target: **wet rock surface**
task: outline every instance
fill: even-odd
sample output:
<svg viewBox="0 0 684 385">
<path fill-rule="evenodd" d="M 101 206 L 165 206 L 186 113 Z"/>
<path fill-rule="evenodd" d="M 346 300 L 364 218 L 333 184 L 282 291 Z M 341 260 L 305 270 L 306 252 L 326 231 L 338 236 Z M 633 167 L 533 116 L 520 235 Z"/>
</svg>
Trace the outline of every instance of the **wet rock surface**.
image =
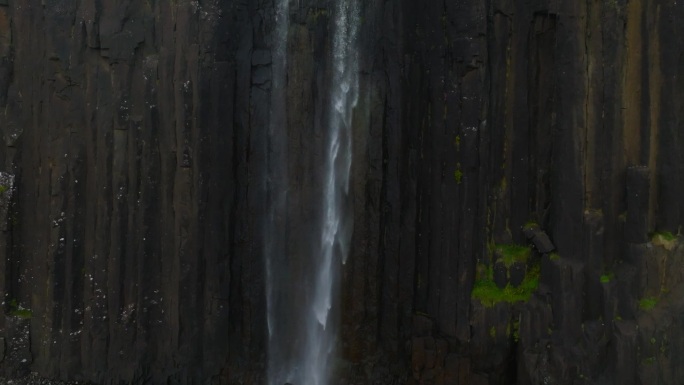
<svg viewBox="0 0 684 385">
<path fill-rule="evenodd" d="M 621 0 L 595 2 L 481 0 L 433 2 L 403 1 L 363 1 L 360 48 L 360 96 L 354 115 L 352 179 L 348 194 L 354 221 L 351 250 L 341 278 L 339 379 L 343 384 L 519 384 L 684 383 L 678 359 L 684 356 L 684 252 L 678 232 L 684 221 L 684 141 L 681 124 L 684 119 L 684 7 L 671 1 Z M 274 146 L 268 127 L 282 129 L 287 165 L 278 176 L 288 180 L 286 216 L 277 222 L 288 229 L 289 238 L 278 245 L 296 266 L 298 253 L 311 247 L 310 228 L 321 189 L 310 176 L 322 173 L 321 146 L 330 75 L 332 2 L 304 0 L 291 3 L 287 55 L 286 118 L 272 125 L 274 3 L 259 1 L 0 1 L 0 175 L 12 175 L 12 189 L 0 193 L 0 294 L 4 299 L 0 328 L 0 374 L 9 381 L 80 381 L 141 384 L 262 384 L 266 370 L 267 328 L 265 314 L 264 220 L 268 197 L 263 182 Z M 530 243 L 542 253 L 538 288 L 528 301 L 487 306 L 471 298 L 471 290 L 489 267 L 500 289 L 524 279 L 530 268 L 516 265 L 512 274 L 494 261 L 492 245 Z M 530 237 L 520 230 L 533 221 L 543 230 Z M 306 266 L 299 266 L 302 274 L 289 280 L 304 283 Z"/>
</svg>

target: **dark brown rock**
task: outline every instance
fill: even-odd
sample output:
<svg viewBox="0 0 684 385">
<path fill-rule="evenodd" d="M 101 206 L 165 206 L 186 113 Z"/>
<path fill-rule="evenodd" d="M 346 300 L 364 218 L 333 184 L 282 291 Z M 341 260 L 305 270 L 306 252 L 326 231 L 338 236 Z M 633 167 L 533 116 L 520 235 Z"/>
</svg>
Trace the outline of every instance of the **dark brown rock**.
<svg viewBox="0 0 684 385">
<path fill-rule="evenodd" d="M 556 248 L 553 244 L 546 233 L 540 229 L 537 225 L 532 225 L 530 226 L 526 226 L 523 230 L 526 237 L 534 246 L 539 253 L 544 254 L 552 252 Z"/>
<path fill-rule="evenodd" d="M 508 272 L 509 278 L 509 282 L 512 287 L 518 287 L 522 283 L 525 278 L 527 274 L 527 266 L 525 263 L 517 262 L 509 266 Z"/>
<path fill-rule="evenodd" d="M 354 219 L 348 262 L 342 267 L 339 302 L 341 373 L 351 383 L 417 383 L 492 384 L 584 381 L 588 383 L 684 382 L 677 358 L 683 356 L 681 286 L 684 281 L 684 251 L 677 241 L 668 249 L 648 242 L 652 230 L 677 233 L 684 222 L 684 136 L 680 127 L 684 117 L 684 8 L 674 2 L 637 0 L 593 1 L 492 1 L 423 2 L 361 1 L 359 56 L 359 97 L 352 122 L 353 158 L 347 208 Z M 6 300 L 4 317 L 0 316 L 6 347 L 0 375 L 18 375 L 32 370 L 44 377 L 102 383 L 263 384 L 267 353 L 265 240 L 287 255 L 275 269 L 293 274 L 272 280 L 292 283 L 297 294 L 278 303 L 296 315 L 310 272 L 300 256 L 310 252 L 319 200 L 329 91 L 334 2 L 291 1 L 284 60 L 277 55 L 274 2 L 246 1 L 135 2 L 46 0 L 41 2 L 0 1 L 0 170 L 15 176 L 11 199 L 0 198 L 0 293 Z M 531 270 L 492 264 L 491 243 L 524 244 L 528 237 L 541 254 L 554 250 L 560 258 L 541 257 L 541 287 L 528 302 L 485 307 L 470 298 L 477 272 L 491 268 L 498 287 L 519 284 Z M 274 337 L 287 357 L 302 320 L 281 320 Z M 31 322 L 13 325 L 10 300 L 32 310 Z M 658 298 L 657 321 L 638 305 L 643 297 Z M 286 192 L 281 217 L 268 219 L 280 191 Z M 540 225 L 531 237 L 517 230 L 531 221 Z M 655 357 L 642 363 L 639 350 Z M 27 330 L 31 339 L 14 342 Z M 635 335 L 632 326 L 649 330 Z"/>
<path fill-rule="evenodd" d="M 509 283 L 509 273 L 507 268 L 504 263 L 495 263 L 493 271 L 493 279 L 497 286 L 501 289 L 505 288 Z"/>
<path fill-rule="evenodd" d="M 651 184 L 649 167 L 632 167 L 628 168 L 626 178 L 627 182 L 627 218 L 625 228 L 625 238 L 628 242 L 637 243 L 645 243 L 651 230 L 650 199 Z"/>
<path fill-rule="evenodd" d="M 615 344 L 611 353 L 614 357 L 612 361 L 614 364 L 615 376 L 615 380 L 620 383 L 629 384 L 635 384 L 637 380 L 636 372 L 637 364 L 636 339 L 637 327 L 636 322 L 626 321 L 616 321 L 613 333 Z"/>
</svg>

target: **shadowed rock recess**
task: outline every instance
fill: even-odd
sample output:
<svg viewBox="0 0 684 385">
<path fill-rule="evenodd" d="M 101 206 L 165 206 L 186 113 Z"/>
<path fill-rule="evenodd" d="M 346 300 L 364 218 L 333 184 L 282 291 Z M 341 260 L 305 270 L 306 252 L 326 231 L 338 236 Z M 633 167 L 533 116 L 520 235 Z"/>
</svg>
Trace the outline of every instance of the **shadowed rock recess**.
<svg viewBox="0 0 684 385">
<path fill-rule="evenodd" d="M 367 0 L 360 3 L 359 99 L 353 114 L 353 158 L 349 196 L 354 222 L 350 251 L 342 275 L 335 384 L 621 384 L 683 384 L 684 375 L 684 239 L 680 235 L 684 209 L 684 3 L 671 0 L 457 0 L 453 1 Z M 4 299 L 0 323 L 0 378 L 24 377 L 112 384 L 264 384 L 267 364 L 264 234 L 267 200 L 263 181 L 274 152 L 268 127 L 285 130 L 277 155 L 287 158 L 280 183 L 288 183 L 284 215 L 275 222 L 288 232 L 277 244 L 297 266 L 297 255 L 309 250 L 322 187 L 318 181 L 325 163 L 321 150 L 330 91 L 333 0 L 290 0 L 287 38 L 276 37 L 275 2 L 263 0 L 0 0 L 0 215 L 0 294 Z M 282 98 L 272 97 L 275 41 L 287 41 Z M 274 100 L 286 100 L 281 122 L 271 122 Z"/>
</svg>

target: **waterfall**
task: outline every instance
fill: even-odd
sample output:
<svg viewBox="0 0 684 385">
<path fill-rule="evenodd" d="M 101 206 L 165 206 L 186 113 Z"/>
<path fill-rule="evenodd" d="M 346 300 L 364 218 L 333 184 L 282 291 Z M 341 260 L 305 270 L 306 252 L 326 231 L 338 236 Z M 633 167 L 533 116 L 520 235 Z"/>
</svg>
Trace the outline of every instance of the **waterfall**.
<svg viewBox="0 0 684 385">
<path fill-rule="evenodd" d="M 326 385 L 331 382 L 337 335 L 336 306 L 341 267 L 348 254 L 353 222 L 349 208 L 349 183 L 352 160 L 352 114 L 358 98 L 358 54 L 356 46 L 359 12 L 357 0 L 336 0 L 331 15 L 332 28 L 331 53 L 329 60 L 330 83 L 326 85 L 330 93 L 324 97 L 329 102 L 324 113 L 325 121 L 322 126 L 324 141 L 324 163 L 319 184 L 323 191 L 318 203 L 320 216 L 316 234 L 311 234 L 310 240 L 320 242 L 307 260 L 309 268 L 305 288 L 296 289 L 290 279 L 278 275 L 287 274 L 287 263 L 273 261 L 303 256 L 284 256 L 285 231 L 278 218 L 282 218 L 287 197 L 277 194 L 277 182 L 268 188 L 269 212 L 266 229 L 266 258 L 269 347 L 268 385 L 281 385 L 288 383 L 299 385 Z M 284 87 L 288 21 L 288 0 L 280 0 L 276 12 L 277 18 L 273 68 L 272 120 L 283 122 L 286 115 L 282 98 L 275 87 L 280 82 Z M 272 160 L 267 179 L 272 181 L 277 177 L 271 174 L 276 167 L 277 160 Z M 274 131 L 268 134 L 275 143 L 278 134 Z M 272 154 L 280 153 L 274 148 L 268 148 Z"/>
<path fill-rule="evenodd" d="M 358 56 L 355 44 L 359 18 L 357 5 L 355 1 L 338 0 L 334 16 L 334 30 L 332 50 L 332 76 L 330 102 L 328 109 L 328 144 L 324 183 L 323 211 L 320 253 L 316 275 L 314 297 L 311 306 L 312 313 L 309 317 L 309 330 L 304 367 L 306 383 L 316 385 L 329 384 L 330 360 L 335 349 L 336 325 L 329 322 L 336 286 L 339 282 L 340 266 L 346 259 L 351 235 L 351 222 L 346 214 L 345 205 L 349 190 L 349 181 L 352 156 L 352 113 L 357 101 L 358 93 Z"/>
</svg>

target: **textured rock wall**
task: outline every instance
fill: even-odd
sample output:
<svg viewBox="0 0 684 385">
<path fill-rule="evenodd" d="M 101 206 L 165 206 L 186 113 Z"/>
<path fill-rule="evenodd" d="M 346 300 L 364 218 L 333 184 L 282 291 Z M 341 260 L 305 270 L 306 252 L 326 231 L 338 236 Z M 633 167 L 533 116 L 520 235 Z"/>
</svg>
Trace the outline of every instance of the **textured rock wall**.
<svg viewBox="0 0 684 385">
<path fill-rule="evenodd" d="M 340 377 L 348 382 L 446 384 L 565 383 L 681 383 L 683 375 L 677 365 L 682 348 L 681 246 L 651 239 L 651 231 L 678 233 L 684 216 L 684 160 L 681 155 L 684 111 L 683 5 L 670 0 L 406 2 L 364 1 L 361 30 L 360 99 L 354 115 L 354 157 L 351 196 L 355 221 L 351 255 L 343 270 Z M 264 219 L 268 196 L 263 184 L 273 147 L 270 137 L 275 14 L 273 1 L 67 1 L 9 2 L 0 7 L 0 116 L 0 167 L 16 176 L 10 205 L 1 234 L 0 289 L 5 297 L 3 369 L 10 376 L 34 370 L 47 377 L 105 382 L 200 383 L 260 383 L 265 370 Z M 287 56 L 287 112 L 285 153 L 288 159 L 287 250 L 293 256 L 308 246 L 307 227 L 316 213 L 320 151 L 329 74 L 331 2 L 291 1 Z M 542 257 L 541 291 L 525 304 L 485 306 L 470 299 L 478 265 L 492 264 L 492 243 L 524 243 L 523 224 L 536 221 L 553 240 L 560 258 Z M 640 306 L 640 300 L 656 298 L 656 307 Z"/>
<path fill-rule="evenodd" d="M 3 50 L 3 166 L 17 174 L 15 209 L 6 257 L 4 297 L 30 309 L 30 359 L 8 366 L 14 370 L 36 370 L 44 376 L 97 381 L 186 381 L 227 373 L 227 356 L 235 367 L 259 364 L 263 343 L 261 268 L 250 262 L 259 239 L 259 192 L 252 181 L 257 162 L 246 162 L 260 142 L 250 132 L 250 94 L 253 82 L 250 56 L 261 20 L 254 4 L 215 2 L 154 2 L 49 1 L 24 3 L 12 2 L 2 9 L 3 42 L 11 41 L 10 49 Z"/>
<path fill-rule="evenodd" d="M 674 325 L 650 314 L 639 299 L 656 297 L 658 305 L 679 313 L 677 281 L 657 280 L 663 284 L 649 292 L 644 282 L 654 282 L 658 274 L 650 253 L 652 231 L 679 233 L 682 205 L 670 197 L 683 191 L 677 172 L 680 167 L 681 99 L 677 85 L 681 80 L 681 29 L 676 21 L 684 9 L 673 2 L 610 1 L 568 2 L 472 2 L 424 4 L 406 3 L 403 10 L 401 77 L 403 89 L 397 132 L 401 132 L 395 153 L 389 156 L 384 181 L 391 187 L 395 170 L 411 170 L 394 178 L 401 206 L 389 187 L 382 200 L 393 219 L 382 224 L 381 233 L 392 240 L 381 251 L 381 293 L 393 293 L 382 301 L 380 335 L 395 330 L 400 342 L 411 332 L 412 381 L 416 383 L 574 383 L 583 382 L 649 383 L 656 374 L 660 383 L 678 383 L 682 375 L 665 363 L 675 352 L 665 349 L 645 359 L 644 346 L 634 335 L 634 330 L 644 330 L 644 316 L 677 339 L 682 333 Z M 526 304 L 485 306 L 469 298 L 478 263 L 491 264 L 490 244 L 526 243 L 521 227 L 530 221 L 541 224 L 556 246 L 558 257 L 542 256 L 541 291 Z M 414 325 L 402 308 L 411 299 Z M 404 287 L 407 273 L 414 268 L 413 287 Z M 626 365 L 637 369 L 634 377 L 621 370 Z M 401 246 L 407 244 L 406 259 L 402 260 Z M 411 229 L 408 234 L 398 229 L 406 223 Z M 601 276 L 609 276 L 612 283 L 602 282 Z"/>
</svg>

